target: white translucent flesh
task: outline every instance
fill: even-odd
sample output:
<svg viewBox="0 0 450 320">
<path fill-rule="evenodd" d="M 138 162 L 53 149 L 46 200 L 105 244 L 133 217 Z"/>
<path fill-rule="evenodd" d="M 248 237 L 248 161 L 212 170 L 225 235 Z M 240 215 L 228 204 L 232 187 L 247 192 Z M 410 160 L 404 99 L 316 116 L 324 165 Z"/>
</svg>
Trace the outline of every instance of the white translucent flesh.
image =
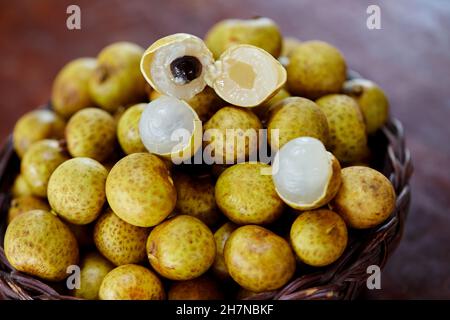
<svg viewBox="0 0 450 320">
<path fill-rule="evenodd" d="M 238 47 L 230 52 L 230 54 L 222 58 L 222 63 L 220 72 L 214 80 L 214 87 L 225 100 L 232 104 L 240 106 L 254 106 L 259 104 L 269 96 L 277 87 L 279 83 L 279 70 L 276 60 L 271 56 L 254 47 L 245 46 L 243 47 Z M 236 72 L 236 63 L 240 64 L 239 69 L 241 73 L 240 79 L 251 79 L 254 85 L 250 87 L 237 81 L 233 76 Z"/>
<path fill-rule="evenodd" d="M 332 172 L 332 166 L 330 154 L 326 150 L 324 146 L 319 140 L 309 137 L 300 137 L 290 141 L 281 148 L 275 157 L 273 168 L 273 179 L 278 193 L 286 202 L 301 205 L 309 205 L 314 203 L 324 195 Z M 278 171 L 274 170 L 278 167 Z"/>
<path fill-rule="evenodd" d="M 188 39 L 163 46 L 154 53 L 153 61 L 150 67 L 150 71 L 153 82 L 158 88 L 158 91 L 166 95 L 188 100 L 203 90 L 206 85 L 204 78 L 205 72 L 209 65 L 213 64 L 213 59 L 209 51 L 201 40 L 193 37 Z M 170 67 L 171 64 L 174 60 L 184 56 L 192 56 L 197 58 L 202 65 L 202 71 L 199 77 L 186 84 L 179 84 L 173 76 Z"/>
<path fill-rule="evenodd" d="M 151 102 L 150 102 L 143 112 L 139 124 L 139 131 L 143 144 L 149 152 L 160 155 L 169 154 L 183 150 L 189 143 L 190 139 L 178 138 L 181 136 L 190 138 L 194 131 L 194 123 L 196 119 L 195 112 L 187 105 L 183 102 L 175 98 L 166 96 L 163 96 Z M 177 138 L 171 137 L 174 133 Z"/>
</svg>

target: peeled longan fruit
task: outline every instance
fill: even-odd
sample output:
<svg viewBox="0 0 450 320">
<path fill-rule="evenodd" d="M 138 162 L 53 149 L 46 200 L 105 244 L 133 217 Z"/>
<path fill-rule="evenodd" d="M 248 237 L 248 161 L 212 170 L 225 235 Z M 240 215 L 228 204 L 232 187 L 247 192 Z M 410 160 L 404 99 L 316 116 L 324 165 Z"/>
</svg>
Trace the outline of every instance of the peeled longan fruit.
<svg viewBox="0 0 450 320">
<path fill-rule="evenodd" d="M 389 116 L 389 103 L 382 89 L 373 82 L 365 79 L 354 79 L 345 82 L 343 86 L 343 92 L 348 95 L 349 95 L 355 99 L 360 107 L 365 121 L 367 132 L 369 134 L 373 134 L 378 130 L 386 123 Z"/>
<path fill-rule="evenodd" d="M 53 83 L 51 100 L 53 109 L 62 117 L 68 119 L 75 113 L 81 109 L 96 106 L 89 93 L 88 83 L 97 65 L 96 58 L 78 58 L 68 63 L 60 70 Z"/>
<path fill-rule="evenodd" d="M 215 195 L 214 196 L 215 187 L 212 178 L 209 176 L 191 176 L 185 173 L 177 172 L 173 178 L 177 193 L 177 197 L 176 210 L 178 214 L 185 215 L 190 215 L 199 219 L 209 226 L 213 226 L 217 223 L 221 216 L 216 204 Z"/>
<path fill-rule="evenodd" d="M 189 159 L 194 155 L 201 146 L 201 140 L 202 124 L 196 113 L 186 102 L 173 97 L 166 96 L 162 96 L 149 103 L 140 116 L 139 125 L 139 133 L 141 141 L 147 150 L 152 153 L 178 164 L 184 160 Z"/>
<path fill-rule="evenodd" d="M 281 199 L 292 208 L 299 210 L 310 210 L 321 207 L 326 204 L 335 196 L 339 189 L 341 182 L 341 168 L 339 163 L 335 157 L 329 152 L 327 152 L 323 144 L 315 138 L 309 137 L 300 137 L 292 140 L 285 144 L 278 152 L 275 157 L 272 167 L 272 175 L 276 190 Z"/>
<path fill-rule="evenodd" d="M 164 222 L 154 228 L 149 235 L 147 242 L 147 252 L 150 263 L 157 272 L 164 277 L 173 280 L 188 280 L 193 279 L 205 273 L 213 264 L 216 253 L 215 241 L 212 233 L 208 227 L 198 219 L 187 215 L 180 215 Z"/>
<path fill-rule="evenodd" d="M 287 66 L 287 82 L 289 90 L 292 94 L 312 99 L 316 99 L 324 95 L 339 92 L 346 78 L 346 64 L 342 55 L 339 50 L 327 43 L 320 41 L 307 41 L 299 44 L 292 52 L 290 56 L 290 60 Z"/>
<path fill-rule="evenodd" d="M 269 119 L 267 124 L 268 132 L 268 140 L 271 147 L 277 150 L 289 141 L 298 137 L 307 136 L 319 139 L 325 146 L 329 138 L 329 132 L 327 119 L 323 111 L 319 108 L 317 104 L 312 101 L 305 98 L 292 97 L 284 99 L 273 107 L 269 113 Z M 279 130 L 279 139 L 272 140 L 272 130 Z"/>
<path fill-rule="evenodd" d="M 259 144 L 259 130 L 262 129 L 262 124 L 256 115 L 251 111 L 247 109 L 232 106 L 228 106 L 220 109 L 212 116 L 204 126 L 204 153 L 209 154 L 215 159 L 214 163 L 222 164 L 229 163 L 234 163 L 243 161 L 258 150 Z"/>
<path fill-rule="evenodd" d="M 234 45 L 243 44 L 248 44 L 253 45 L 265 50 L 276 58 L 280 55 L 282 44 L 282 37 L 279 28 L 273 20 L 263 17 L 251 19 L 229 19 L 223 20 L 214 25 L 208 32 L 205 37 L 205 41 L 208 47 L 213 53 L 215 58 L 218 58 L 225 50 Z"/>
<path fill-rule="evenodd" d="M 330 151 L 342 162 L 347 164 L 350 163 L 360 161 L 366 157 L 369 151 L 367 144 L 367 137 L 366 128 L 360 108 L 354 99 L 346 95 L 338 94 L 334 94 L 321 97 L 316 102 L 327 117 L 330 135 L 329 141 L 327 145 Z"/>
<path fill-rule="evenodd" d="M 135 264 L 129 264 L 117 267 L 111 271 L 104 277 L 99 290 L 99 298 L 102 300 L 161 300 L 165 299 L 165 292 L 162 284 L 159 278 L 153 272 L 146 268 Z"/>
<path fill-rule="evenodd" d="M 247 225 L 239 228 L 233 232 L 225 244 L 224 255 L 226 265 L 231 276 L 241 287 L 254 292 L 261 292 L 275 290 L 285 285 L 291 278 L 295 272 L 296 264 L 295 257 L 290 246 L 286 240 L 270 231 L 262 227 L 253 225 Z"/>
<path fill-rule="evenodd" d="M 135 226 L 146 227 L 154 226 L 160 223 L 172 212 L 175 207 L 176 201 L 176 191 L 166 165 L 161 159 L 154 155 L 149 153 L 134 153 L 123 158 L 113 166 L 107 178 L 106 185 L 106 194 L 109 205 L 115 214 L 123 220 Z"/>
<path fill-rule="evenodd" d="M 308 211 L 300 214 L 294 222 L 291 228 L 290 235 L 291 242 L 295 252 L 302 262 L 312 266 L 319 267 L 328 265 L 334 262 L 341 256 L 345 249 L 348 241 L 347 230 L 344 220 L 340 216 L 334 212 L 326 209 L 317 209 L 319 210 Z"/>
<path fill-rule="evenodd" d="M 50 212 L 41 210 L 33 210 L 22 214 L 13 219 L 6 230 L 4 242 L 4 248 L 6 257 L 11 265 L 19 271 L 50 281 L 60 281 L 64 279 L 68 276 L 67 267 L 78 264 L 78 246 L 75 238 L 69 229 L 60 219 Z"/>
<path fill-rule="evenodd" d="M 41 110 L 34 110 L 23 115 L 17 122 L 13 131 L 13 142 L 14 148 L 19 157 L 22 158 L 29 146 L 35 142 L 45 139 L 60 139 L 64 137 L 65 121 L 52 111 L 43 109 Z"/>
<path fill-rule="evenodd" d="M 100 214 L 106 199 L 105 194 L 105 183 L 108 172 L 100 163 L 91 158 L 72 158 L 63 163 L 54 171 L 49 180 L 48 187 L 48 199 L 53 211 L 65 220 L 71 223 L 82 225 L 87 224 L 95 220 Z"/>
<path fill-rule="evenodd" d="M 110 114 L 103 110 L 95 108 L 87 108 L 79 111 L 71 117 L 67 125 L 66 132 L 67 147 L 70 153 L 73 157 L 88 157 L 101 162 L 105 160 L 113 153 L 116 142 L 116 124 L 113 117 Z"/>
<path fill-rule="evenodd" d="M 257 162 L 248 162 L 234 165 L 223 172 L 217 181 L 215 190 L 216 200 L 217 204 L 223 213 L 232 221 L 237 224 L 268 224 L 273 222 L 281 216 L 284 208 L 284 203 L 277 194 L 272 178 L 271 174 L 270 166 L 266 164 Z"/>
<path fill-rule="evenodd" d="M 331 203 L 331 207 L 343 218 L 349 227 L 357 229 L 364 229 L 374 227 L 385 221 L 391 214 L 395 208 L 396 196 L 394 189 L 390 181 L 381 173 L 372 168 L 361 166 L 353 166 L 342 169 L 341 173 L 342 179 L 342 184 L 340 189 L 336 196 Z"/>
<path fill-rule="evenodd" d="M 91 252 L 86 254 L 81 261 L 80 268 L 81 269 L 80 276 L 80 289 L 74 289 L 73 293 L 75 297 L 81 298 L 89 300 L 98 300 L 98 293 L 102 282 L 104 278 L 115 266 L 105 258 L 96 252 Z"/>
<path fill-rule="evenodd" d="M 58 166 L 70 158 L 61 145 L 57 140 L 52 140 L 46 139 L 34 143 L 31 145 L 24 155 L 21 164 L 21 171 L 32 191 L 35 196 L 46 197 L 47 195 L 47 186 L 51 175 Z"/>
<path fill-rule="evenodd" d="M 148 228 L 138 227 L 130 224 L 122 220 L 109 209 L 97 220 L 94 230 L 94 241 L 96 246 L 100 253 L 117 266 L 134 263 L 138 263 L 144 260 L 146 256 L 146 241 L 150 231 Z"/>
<path fill-rule="evenodd" d="M 208 276 L 204 275 L 197 278 L 191 280 L 174 282 L 171 286 L 168 292 L 168 300 L 221 300 L 225 298 L 217 282 L 212 278 Z"/>
<path fill-rule="evenodd" d="M 223 254 L 225 244 L 229 237 L 232 233 L 238 226 L 230 222 L 227 222 L 220 227 L 214 234 L 214 237 L 216 245 L 216 251 L 217 251 L 216 255 L 212 269 L 215 275 L 221 279 L 225 279 L 229 278 L 229 274 L 226 266 Z"/>
<path fill-rule="evenodd" d="M 17 197 L 12 199 L 10 207 L 8 211 L 7 222 L 8 224 L 16 217 L 26 212 L 33 210 L 40 210 L 49 211 L 50 207 L 46 201 L 40 198 L 31 195 L 29 196 L 23 196 Z"/>
</svg>

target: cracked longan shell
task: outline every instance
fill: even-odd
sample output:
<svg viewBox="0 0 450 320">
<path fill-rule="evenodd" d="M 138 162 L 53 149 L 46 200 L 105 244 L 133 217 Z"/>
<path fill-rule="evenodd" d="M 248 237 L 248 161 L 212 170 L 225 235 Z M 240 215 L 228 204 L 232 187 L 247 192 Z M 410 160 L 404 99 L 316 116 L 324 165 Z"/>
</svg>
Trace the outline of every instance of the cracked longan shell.
<svg viewBox="0 0 450 320">
<path fill-rule="evenodd" d="M 38 210 L 33 210 L 22 214 L 16 217 L 9 225 L 5 233 L 4 248 L 6 257 L 11 265 L 19 271 L 50 281 L 60 281 L 64 279 L 69 275 L 66 271 L 69 266 L 77 264 L 79 251 L 76 239 L 67 226 L 57 217 L 48 211 Z"/>
<path fill-rule="evenodd" d="M 165 292 L 162 284 L 159 278 L 153 272 L 146 268 L 135 264 L 129 264 L 117 267 L 108 273 L 103 280 L 99 290 L 99 298 L 102 300 L 161 300 L 165 299 Z"/>
<path fill-rule="evenodd" d="M 224 253 L 225 262 L 231 277 L 242 287 L 253 292 L 264 292 L 278 289 L 285 285 L 291 278 L 295 272 L 296 264 L 294 253 L 286 240 L 272 232 L 262 227 L 253 225 L 248 225 L 239 228 L 233 232 L 225 244 Z"/>
<path fill-rule="evenodd" d="M 291 228 L 290 237 L 293 248 L 300 260 L 305 263 L 312 266 L 319 267 L 328 265 L 336 261 L 343 253 L 347 245 L 348 238 L 346 225 L 343 219 L 335 212 L 325 209 L 318 209 L 316 210 L 304 212 L 297 217 Z"/>
<path fill-rule="evenodd" d="M 341 170 L 342 183 L 341 188 L 331 203 L 332 209 L 338 213 L 345 221 L 349 227 L 357 229 L 363 229 L 375 227 L 385 221 L 391 214 L 395 208 L 396 198 L 395 191 L 390 181 L 381 173 L 372 168 L 361 166 L 351 166 Z"/>
<path fill-rule="evenodd" d="M 187 215 L 181 215 L 168 220 L 157 226 L 151 232 L 147 241 L 147 252 L 150 263 L 157 272 L 164 277 L 173 280 L 188 280 L 196 278 L 206 272 L 213 264 L 216 253 L 214 237 L 209 228 L 202 222 L 198 219 Z"/>
<path fill-rule="evenodd" d="M 281 216 L 284 208 L 284 203 L 277 193 L 271 175 L 263 172 L 265 170 L 271 173 L 269 165 L 257 162 L 248 162 L 234 165 L 223 172 L 217 181 L 215 190 L 216 202 L 222 212 L 232 221 L 237 224 L 268 224 L 273 222 Z"/>
<path fill-rule="evenodd" d="M 101 215 L 96 223 L 94 230 L 94 241 L 96 246 L 100 253 L 117 266 L 121 265 L 138 263 L 144 260 L 146 256 L 146 243 L 148 235 L 150 231 L 148 228 L 138 227 L 130 224 L 122 220 L 109 209 L 102 215 Z"/>
</svg>

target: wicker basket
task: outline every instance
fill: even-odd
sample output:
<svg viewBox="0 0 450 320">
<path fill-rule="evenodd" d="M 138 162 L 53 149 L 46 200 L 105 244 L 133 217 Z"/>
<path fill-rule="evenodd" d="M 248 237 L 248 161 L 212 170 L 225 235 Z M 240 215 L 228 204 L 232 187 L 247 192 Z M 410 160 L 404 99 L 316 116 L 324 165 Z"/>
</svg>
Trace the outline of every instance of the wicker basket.
<svg viewBox="0 0 450 320">
<path fill-rule="evenodd" d="M 349 245 L 342 257 L 335 263 L 325 268 L 300 270 L 301 276 L 297 275 L 292 281 L 283 288 L 277 291 L 263 293 L 250 297 L 250 299 L 279 299 L 284 300 L 307 299 L 354 299 L 365 284 L 368 275 L 366 271 L 368 266 L 377 265 L 382 268 L 401 239 L 410 202 L 410 192 L 409 181 L 413 170 L 409 151 L 405 147 L 404 133 L 401 123 L 395 119 L 391 119 L 389 123 L 374 137 L 369 141 L 371 147 L 379 156 L 376 160 L 375 167 L 389 177 L 394 186 L 397 196 L 396 208 L 388 220 L 376 228 L 369 231 L 357 232 L 353 230 L 350 234 Z M 24 300 L 43 299 L 73 299 L 72 297 L 61 295 L 52 287 L 37 279 L 14 270 L 5 257 L 3 247 L 3 241 L 6 224 L 6 219 L 11 197 L 9 191 L 19 170 L 19 160 L 13 150 L 11 139 L 6 144 L 0 154 L 0 299 L 20 299 Z"/>
</svg>

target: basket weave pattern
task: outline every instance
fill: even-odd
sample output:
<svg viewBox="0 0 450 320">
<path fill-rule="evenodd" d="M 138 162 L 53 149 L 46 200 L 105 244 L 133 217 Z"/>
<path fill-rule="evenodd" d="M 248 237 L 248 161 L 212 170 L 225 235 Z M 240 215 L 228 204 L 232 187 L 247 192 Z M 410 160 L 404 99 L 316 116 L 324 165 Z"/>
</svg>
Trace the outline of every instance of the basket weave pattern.
<svg viewBox="0 0 450 320">
<path fill-rule="evenodd" d="M 381 225 L 369 231 L 365 231 L 350 239 L 348 247 L 341 258 L 335 263 L 325 268 L 295 278 L 280 290 L 258 294 L 249 298 L 262 300 L 271 299 L 289 300 L 304 299 L 354 299 L 365 284 L 368 276 L 366 271 L 368 266 L 373 265 L 383 267 L 401 239 L 411 199 L 409 181 L 413 171 L 410 154 L 405 145 L 404 132 L 401 123 L 395 119 L 391 119 L 383 129 L 381 134 L 388 144 L 384 147 L 385 161 L 382 171 L 392 182 L 397 196 L 396 207 L 391 216 Z M 3 239 L 6 226 L 6 219 L 11 197 L 9 193 L 13 180 L 19 169 L 19 161 L 14 153 L 11 138 L 0 154 L 0 299 L 15 299 L 26 300 L 43 299 L 47 300 L 66 299 L 74 299 L 73 297 L 61 295 L 53 288 L 37 279 L 14 270 L 5 257 L 3 247 Z"/>
</svg>

